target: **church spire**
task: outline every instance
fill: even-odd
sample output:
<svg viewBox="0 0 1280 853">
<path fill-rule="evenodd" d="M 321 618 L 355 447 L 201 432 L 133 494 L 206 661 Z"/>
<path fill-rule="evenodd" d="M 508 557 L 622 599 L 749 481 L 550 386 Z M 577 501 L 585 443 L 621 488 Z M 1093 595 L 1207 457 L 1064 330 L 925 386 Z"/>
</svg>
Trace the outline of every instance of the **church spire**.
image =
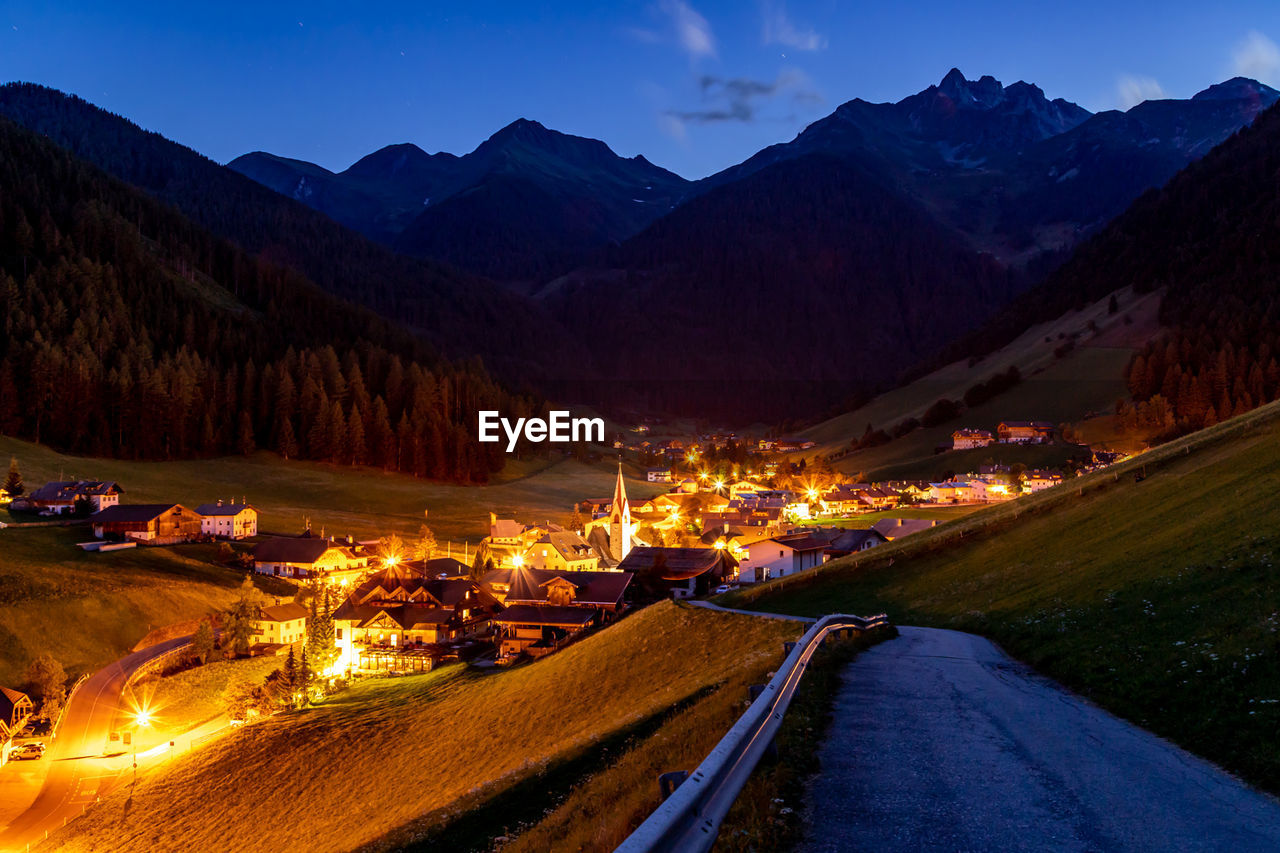
<svg viewBox="0 0 1280 853">
<path fill-rule="evenodd" d="M 617 478 L 611 508 L 609 528 L 609 546 L 612 557 L 619 562 L 625 558 L 631 549 L 632 529 L 631 516 L 623 478 L 621 462 L 619 462 Z"/>
</svg>

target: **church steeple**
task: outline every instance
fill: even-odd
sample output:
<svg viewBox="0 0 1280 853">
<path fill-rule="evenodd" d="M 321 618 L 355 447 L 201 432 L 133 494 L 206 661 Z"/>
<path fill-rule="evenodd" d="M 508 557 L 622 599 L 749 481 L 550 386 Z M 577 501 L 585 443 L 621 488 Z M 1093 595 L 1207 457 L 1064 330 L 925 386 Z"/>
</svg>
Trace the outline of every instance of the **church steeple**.
<svg viewBox="0 0 1280 853">
<path fill-rule="evenodd" d="M 611 508 L 609 527 L 609 549 L 613 558 L 620 562 L 627 556 L 631 548 L 632 530 L 631 516 L 623 478 L 621 462 L 619 462 L 617 478 Z"/>
</svg>

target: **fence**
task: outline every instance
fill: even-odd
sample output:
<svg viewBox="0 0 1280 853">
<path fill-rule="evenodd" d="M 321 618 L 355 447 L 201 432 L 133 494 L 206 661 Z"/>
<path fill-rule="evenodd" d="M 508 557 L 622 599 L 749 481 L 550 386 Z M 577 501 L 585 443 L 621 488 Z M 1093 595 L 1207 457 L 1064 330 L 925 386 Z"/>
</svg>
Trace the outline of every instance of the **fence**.
<svg viewBox="0 0 1280 853">
<path fill-rule="evenodd" d="M 787 709 L 811 658 L 829 634 L 846 631 L 855 633 L 889 626 L 887 616 L 882 614 L 869 618 L 844 615 L 830 615 L 815 622 L 797 643 L 789 644 L 789 652 L 782 666 L 737 722 L 692 773 L 664 774 L 661 784 L 676 784 L 675 790 L 617 849 L 616 853 L 650 853 L 654 851 L 675 851 L 693 853 L 709 850 L 715 841 L 722 821 L 762 756 L 771 746 Z"/>
</svg>

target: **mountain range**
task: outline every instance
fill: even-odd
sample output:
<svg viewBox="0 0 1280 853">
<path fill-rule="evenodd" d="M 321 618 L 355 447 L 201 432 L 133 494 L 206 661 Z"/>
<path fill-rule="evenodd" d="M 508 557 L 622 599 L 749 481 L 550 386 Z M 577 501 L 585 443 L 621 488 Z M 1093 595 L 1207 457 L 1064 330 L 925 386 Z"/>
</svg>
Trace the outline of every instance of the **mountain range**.
<svg viewBox="0 0 1280 853">
<path fill-rule="evenodd" d="M 227 164 L 233 169 L 404 253 L 433 258 L 494 278 L 537 278 L 576 262 L 589 250 L 628 237 L 672 209 L 687 190 L 689 182 L 638 157 L 624 159 L 602 142 L 552 131 L 535 121 L 520 119 L 500 130 L 462 158 L 446 153 L 428 154 L 413 144 L 392 145 L 376 151 L 336 175 L 316 165 L 260 152 L 243 155 Z"/>
<path fill-rule="evenodd" d="M 274 264 L 292 268 L 332 294 L 401 322 L 450 358 L 478 356 L 510 387 L 541 391 L 558 399 L 739 420 L 813 416 L 892 383 L 902 372 L 981 329 L 1137 198 L 1245 127 L 1280 94 L 1252 80 L 1232 79 L 1184 100 L 1148 101 L 1129 110 L 1093 113 L 1023 82 L 1005 86 L 990 76 L 971 81 L 954 69 L 937 84 L 895 103 L 848 102 L 798 135 L 716 175 L 691 183 L 640 158 L 621 158 L 600 141 L 562 134 L 526 119 L 514 122 L 465 155 L 427 154 L 412 144 L 384 147 L 340 173 L 266 154 L 245 155 L 226 167 L 77 98 L 27 83 L 0 87 L 0 113 L 175 207 L 200 225 Z"/>
<path fill-rule="evenodd" d="M 523 118 L 500 130 L 467 155 L 429 154 L 408 143 L 382 148 L 337 174 L 307 162 L 255 151 L 232 160 L 228 166 L 400 251 L 447 262 L 498 279 L 536 280 L 592 260 L 587 251 L 627 240 L 686 201 L 781 162 L 821 153 L 870 168 L 887 185 L 919 202 L 943 225 L 963 235 L 970 245 L 1016 267 L 1032 266 L 1041 256 L 1057 257 L 1116 215 L 1145 189 L 1162 184 L 1186 164 L 1206 153 L 1280 97 L 1274 89 L 1247 78 L 1233 78 L 1186 99 L 1149 100 L 1128 110 L 1094 113 L 1063 99 L 1048 99 L 1039 87 L 1022 81 L 1005 86 L 989 75 L 972 81 L 953 68 L 938 84 L 891 104 L 850 100 L 788 142 L 770 146 L 749 159 L 699 181 L 688 181 L 639 157 L 621 158 L 600 141 L 559 133 Z"/>
</svg>

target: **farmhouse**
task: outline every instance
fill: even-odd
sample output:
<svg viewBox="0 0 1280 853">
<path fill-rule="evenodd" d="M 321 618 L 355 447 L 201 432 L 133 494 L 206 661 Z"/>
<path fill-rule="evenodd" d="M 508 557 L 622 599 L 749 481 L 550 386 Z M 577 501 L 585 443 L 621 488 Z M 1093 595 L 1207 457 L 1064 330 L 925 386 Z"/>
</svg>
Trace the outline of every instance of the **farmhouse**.
<svg viewBox="0 0 1280 853">
<path fill-rule="evenodd" d="M 406 653 L 416 658 L 442 657 L 444 650 L 435 646 L 457 639 L 477 635 L 487 629 L 493 616 L 502 609 L 497 598 L 471 579 L 429 577 L 411 566 L 402 564 L 377 571 L 366 577 L 334 611 L 335 640 L 340 652 L 340 664 L 345 667 L 367 668 L 373 659 L 383 660 L 389 655 Z"/>
<path fill-rule="evenodd" d="M 500 657 L 508 658 L 524 653 L 534 657 L 550 653 L 593 625 L 611 622 L 624 607 L 623 598 L 633 577 L 630 573 L 617 571 L 559 572 L 523 568 L 490 572 L 483 579 L 485 587 L 505 605 L 506 609 L 493 618 L 497 627 Z"/>
<path fill-rule="evenodd" d="M 641 584 L 648 589 L 678 598 L 684 598 L 708 593 L 717 584 L 736 573 L 737 562 L 722 549 L 667 547 L 636 547 L 619 566 L 619 570 L 637 575 Z"/>
<path fill-rule="evenodd" d="M 1027 471 L 1024 476 L 1023 485 L 1026 491 L 1034 493 L 1056 485 L 1062 482 L 1062 477 L 1060 474 L 1040 471 Z"/>
<path fill-rule="evenodd" d="M 978 499 L 978 492 L 970 482 L 965 480 L 952 480 L 939 483 L 930 484 L 930 499 L 936 503 L 958 503 L 974 501 Z"/>
<path fill-rule="evenodd" d="M 259 607 L 257 617 L 253 620 L 251 640 L 252 644 L 273 646 L 294 644 L 305 639 L 308 610 L 295 602 Z"/>
<path fill-rule="evenodd" d="M 672 482 L 672 472 L 670 468 L 650 468 L 646 470 L 646 478 L 647 482 L 656 483 L 668 483 Z"/>
<path fill-rule="evenodd" d="M 830 542 L 829 538 L 807 533 L 781 535 L 753 542 L 746 546 L 747 555 L 743 560 L 739 569 L 739 581 L 745 583 L 756 583 L 773 578 L 784 577 L 819 565 L 827 560 L 825 552 Z"/>
<path fill-rule="evenodd" d="M 119 503 L 119 494 L 124 491 L 117 483 L 110 481 L 75 480 L 50 482 L 29 494 L 26 500 L 42 512 L 48 514 L 69 514 L 75 512 L 78 504 L 96 513 Z"/>
<path fill-rule="evenodd" d="M 196 512 L 202 517 L 201 532 L 205 535 L 225 539 L 241 539 L 257 536 L 258 514 L 255 508 L 247 504 L 225 503 L 220 500 L 213 504 L 203 504 L 197 507 Z"/>
<path fill-rule="evenodd" d="M 320 577 L 344 583 L 353 581 L 367 570 L 369 558 L 352 541 L 341 545 L 330 538 L 316 537 L 309 532 L 299 537 L 280 537 L 269 539 L 257 545 L 253 551 L 254 570 L 258 573 L 287 578 L 303 578 Z"/>
<path fill-rule="evenodd" d="M 864 551 L 876 546 L 887 543 L 887 538 L 873 527 L 868 529 L 860 529 L 841 531 L 833 538 L 829 542 L 825 551 L 827 558 L 833 559 Z"/>
<path fill-rule="evenodd" d="M 550 570 L 591 571 L 598 569 L 599 558 L 592 546 L 583 537 L 571 531 L 558 530 L 546 533 L 525 552 L 522 563 L 527 567 Z"/>
<path fill-rule="evenodd" d="M 1005 421 L 998 424 L 997 431 L 1001 443 L 1045 443 L 1051 441 L 1054 433 L 1054 426 L 1051 422 L 1039 421 Z"/>
<path fill-rule="evenodd" d="M 10 688 L 0 687 L 0 767 L 6 763 L 13 739 L 23 728 L 33 712 L 33 704 L 26 694 Z"/>
<path fill-rule="evenodd" d="M 957 450 L 985 447 L 995 442 L 995 437 L 990 431 L 984 430 L 963 428 L 952 433 L 952 449 Z"/>
<path fill-rule="evenodd" d="M 94 516 L 92 523 L 94 534 L 98 539 L 123 540 L 133 540 L 149 544 L 172 544 L 194 540 L 201 534 L 201 516 L 177 504 L 153 504 L 121 505 L 117 504 L 101 511 Z"/>
</svg>

